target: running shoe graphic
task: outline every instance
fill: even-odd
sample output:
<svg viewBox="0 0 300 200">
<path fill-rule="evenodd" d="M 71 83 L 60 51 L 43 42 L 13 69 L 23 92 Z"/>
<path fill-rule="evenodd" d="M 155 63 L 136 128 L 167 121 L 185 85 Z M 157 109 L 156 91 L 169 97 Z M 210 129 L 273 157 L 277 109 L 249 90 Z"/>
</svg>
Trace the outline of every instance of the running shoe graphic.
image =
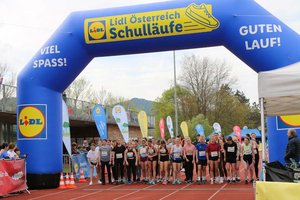
<svg viewBox="0 0 300 200">
<path fill-rule="evenodd" d="M 218 28 L 220 24 L 218 20 L 214 17 L 207 7 L 207 4 L 204 4 L 198 5 L 194 3 L 193 3 L 189 5 L 186 10 L 185 13 L 189 18 L 201 25 L 211 28 Z"/>
</svg>

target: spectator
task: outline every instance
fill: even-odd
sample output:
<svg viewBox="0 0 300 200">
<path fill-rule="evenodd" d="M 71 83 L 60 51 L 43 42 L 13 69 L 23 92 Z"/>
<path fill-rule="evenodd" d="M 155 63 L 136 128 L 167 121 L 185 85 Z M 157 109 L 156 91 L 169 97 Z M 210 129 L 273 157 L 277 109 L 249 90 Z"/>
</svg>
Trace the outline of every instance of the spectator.
<svg viewBox="0 0 300 200">
<path fill-rule="evenodd" d="M 0 154 L 0 159 L 4 159 L 9 157 L 8 156 L 7 152 L 9 148 L 9 147 L 7 143 L 3 143 L 1 147 Z"/>
<path fill-rule="evenodd" d="M 89 152 L 90 148 L 89 144 L 87 140 L 84 140 L 83 143 L 83 149 L 84 147 L 87 152 L 88 150 Z"/>
<path fill-rule="evenodd" d="M 77 143 L 73 142 L 72 145 L 72 155 L 75 154 L 79 154 L 80 153 L 77 148 Z"/>
<path fill-rule="evenodd" d="M 299 162 L 300 152 L 300 141 L 298 137 L 295 129 L 289 129 L 287 135 L 289 140 L 287 145 L 286 147 L 286 151 L 284 159 L 285 159 L 286 163 L 291 163 L 292 161 L 290 160 L 294 160 L 297 164 Z"/>
<path fill-rule="evenodd" d="M 15 152 L 17 156 L 17 158 L 21 158 L 20 151 L 20 150 L 21 149 L 17 148 L 16 147 Z"/>
<path fill-rule="evenodd" d="M 9 158 L 12 159 L 17 159 L 17 154 L 15 153 L 16 145 L 12 143 L 10 143 L 9 146 L 9 148 L 7 152 Z"/>
</svg>

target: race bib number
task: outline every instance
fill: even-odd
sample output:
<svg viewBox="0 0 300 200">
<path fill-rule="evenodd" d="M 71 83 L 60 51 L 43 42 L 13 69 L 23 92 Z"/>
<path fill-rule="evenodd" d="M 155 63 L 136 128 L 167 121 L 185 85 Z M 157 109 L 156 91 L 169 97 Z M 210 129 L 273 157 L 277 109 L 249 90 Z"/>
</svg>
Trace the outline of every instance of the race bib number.
<svg viewBox="0 0 300 200">
<path fill-rule="evenodd" d="M 174 153 L 174 159 L 179 159 L 180 157 L 180 153 Z"/>
<path fill-rule="evenodd" d="M 202 157 L 206 155 L 206 152 L 204 151 L 199 151 L 199 156 Z"/>
<path fill-rule="evenodd" d="M 232 153 L 235 152 L 235 147 L 229 147 L 228 146 L 227 151 Z"/>
<path fill-rule="evenodd" d="M 166 149 L 160 149 L 160 153 L 164 153 L 162 154 L 166 153 Z"/>
<path fill-rule="evenodd" d="M 254 154 L 257 154 L 258 153 L 256 148 L 255 150 L 254 148 Z"/>
<path fill-rule="evenodd" d="M 133 156 L 133 152 L 128 152 L 127 155 L 128 158 L 132 158 Z"/>
<path fill-rule="evenodd" d="M 146 154 L 146 150 L 147 149 L 144 148 L 140 149 L 140 154 Z"/>
<path fill-rule="evenodd" d="M 149 149 L 149 154 L 154 154 L 154 150 L 153 149 Z"/>
<path fill-rule="evenodd" d="M 116 156 L 117 159 L 122 159 L 123 158 L 123 154 L 121 153 L 117 153 Z"/>
<path fill-rule="evenodd" d="M 212 152 L 211 153 L 211 157 L 218 157 L 218 152 L 216 151 Z"/>
<path fill-rule="evenodd" d="M 108 156 L 108 152 L 106 151 L 102 151 L 101 154 L 101 156 L 106 156 L 104 157 Z"/>
</svg>

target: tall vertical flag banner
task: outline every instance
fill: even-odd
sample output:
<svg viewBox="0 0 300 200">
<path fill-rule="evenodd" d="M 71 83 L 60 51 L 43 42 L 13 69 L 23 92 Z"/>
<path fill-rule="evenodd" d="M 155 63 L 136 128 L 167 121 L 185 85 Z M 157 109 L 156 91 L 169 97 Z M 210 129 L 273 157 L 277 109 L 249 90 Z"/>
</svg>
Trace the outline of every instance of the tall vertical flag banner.
<svg viewBox="0 0 300 200">
<path fill-rule="evenodd" d="M 95 105 L 94 109 L 93 107 L 92 115 L 96 125 L 99 135 L 101 139 L 108 139 L 107 122 L 106 117 L 106 113 L 104 107 L 98 104 L 99 105 Z"/>
<path fill-rule="evenodd" d="M 146 138 L 148 137 L 148 120 L 147 115 L 145 111 L 141 110 L 138 114 L 138 120 L 139 124 L 142 134 L 143 137 Z"/>
<path fill-rule="evenodd" d="M 124 107 L 120 105 L 117 105 L 113 107 L 112 114 L 117 124 L 126 143 L 130 142 L 129 141 L 129 132 L 128 119 L 127 114 Z"/>
<path fill-rule="evenodd" d="M 180 127 L 185 138 L 189 136 L 188 130 L 188 126 L 186 121 L 182 121 L 184 122 L 181 122 Z"/>
<path fill-rule="evenodd" d="M 69 155 L 73 154 L 72 153 L 71 148 L 71 142 L 70 127 L 69 120 L 68 109 L 66 104 L 64 100 L 62 98 L 62 137 L 63 135 L 62 139 L 65 146 L 67 150 Z"/>
<path fill-rule="evenodd" d="M 159 122 L 159 127 L 162 140 L 163 139 L 165 138 L 165 127 L 164 120 L 162 117 Z"/>
<path fill-rule="evenodd" d="M 203 124 L 197 124 L 195 128 L 195 129 L 197 133 L 197 134 L 204 135 L 205 135 L 204 129 L 202 125 Z"/>
<path fill-rule="evenodd" d="M 234 134 L 238 137 L 239 141 L 242 142 L 241 128 L 238 126 L 234 126 L 233 129 Z"/>
<path fill-rule="evenodd" d="M 221 132 L 221 125 L 219 123 L 215 122 L 213 125 L 214 132 L 220 134 Z"/>
<path fill-rule="evenodd" d="M 171 138 L 174 138 L 174 132 L 172 118 L 169 116 L 167 116 L 166 121 L 167 125 L 170 135 Z"/>
</svg>

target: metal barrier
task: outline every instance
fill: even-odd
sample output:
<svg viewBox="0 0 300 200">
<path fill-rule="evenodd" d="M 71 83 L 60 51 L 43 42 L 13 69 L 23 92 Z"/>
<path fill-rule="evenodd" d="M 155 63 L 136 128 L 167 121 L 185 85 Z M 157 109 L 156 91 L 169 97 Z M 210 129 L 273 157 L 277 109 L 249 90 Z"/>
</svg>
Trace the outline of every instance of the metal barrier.
<svg viewBox="0 0 300 200">
<path fill-rule="evenodd" d="M 69 116 L 71 120 L 76 120 L 89 121 L 93 122 L 93 119 L 91 114 L 93 107 L 94 109 L 95 104 L 90 102 L 69 98 L 65 98 L 68 108 Z M 0 112 L 16 113 L 16 87 L 10 85 L 0 84 Z M 138 126 L 138 112 L 130 110 L 128 110 L 127 113 L 129 125 L 136 126 Z M 115 125 L 115 121 L 112 115 L 112 107 L 107 106 L 105 109 L 106 110 L 106 114 L 107 122 Z M 148 124 L 149 128 L 155 128 L 155 117 L 153 116 L 148 116 Z"/>
</svg>

